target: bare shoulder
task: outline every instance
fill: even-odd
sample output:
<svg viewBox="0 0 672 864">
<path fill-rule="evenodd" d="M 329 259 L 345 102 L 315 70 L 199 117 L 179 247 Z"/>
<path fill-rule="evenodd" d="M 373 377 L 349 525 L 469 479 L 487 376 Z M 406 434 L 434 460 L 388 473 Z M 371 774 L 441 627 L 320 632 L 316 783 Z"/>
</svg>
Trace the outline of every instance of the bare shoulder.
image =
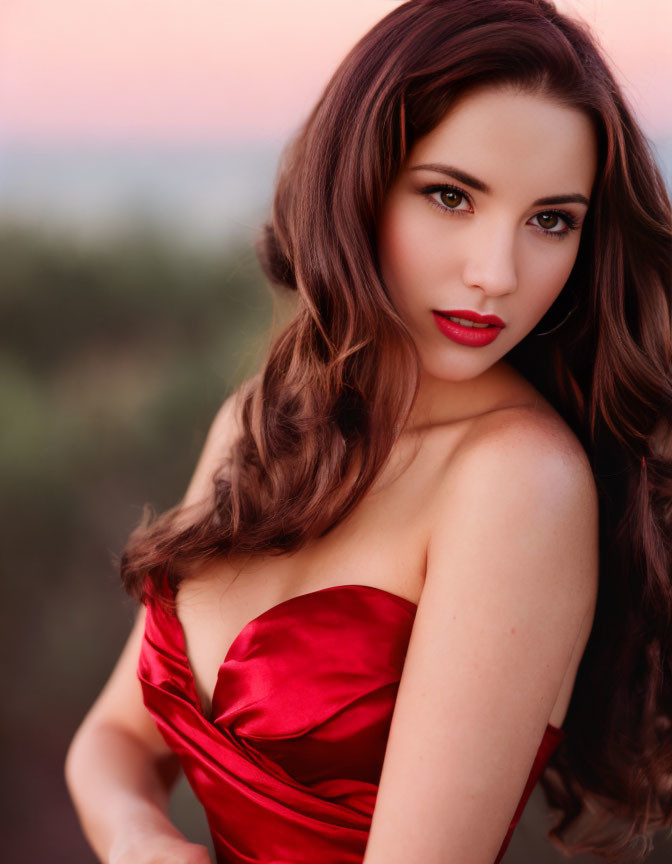
<svg viewBox="0 0 672 864">
<path fill-rule="evenodd" d="M 492 417 L 489 424 L 484 423 L 480 435 L 474 437 L 474 455 L 495 461 L 511 470 L 514 466 L 524 480 L 557 500 L 562 495 L 570 495 L 577 507 L 585 512 L 596 512 L 598 503 L 597 487 L 589 459 L 578 437 L 562 417 L 549 406 L 541 409 L 527 405 L 505 410 Z"/>
<path fill-rule="evenodd" d="M 499 457 L 516 450 L 524 452 L 530 458 L 532 467 L 536 460 L 556 458 L 566 462 L 566 467 L 587 479 L 592 478 L 592 470 L 587 456 L 579 440 L 569 425 L 545 400 L 541 405 L 528 403 L 502 408 L 479 417 L 475 423 L 471 435 L 462 442 L 460 449 L 464 456 L 470 451 L 477 451 L 480 456 L 491 450 Z"/>
<path fill-rule="evenodd" d="M 599 508 L 598 492 L 590 461 L 580 441 L 565 421 L 553 410 L 545 406 L 521 405 L 496 411 L 480 418 L 452 455 L 443 482 L 434 530 L 440 536 L 445 533 L 445 521 L 458 509 L 478 513 L 485 524 L 506 528 L 507 543 L 516 548 L 523 538 L 543 538 L 549 559 L 555 555 L 562 561 L 569 543 L 575 559 L 565 575 L 567 588 L 579 592 L 585 603 L 594 604 L 597 591 L 597 563 Z"/>
<path fill-rule="evenodd" d="M 180 509 L 186 511 L 198 506 L 211 505 L 214 490 L 213 481 L 214 475 L 242 431 L 241 412 L 242 403 L 241 391 L 237 390 L 224 400 L 211 423 L 201 453 L 185 494 L 180 504 Z"/>
<path fill-rule="evenodd" d="M 522 794 L 549 722 L 569 674 L 594 604 L 598 557 L 596 491 L 588 459 L 575 437 L 551 415 L 533 408 L 493 411 L 476 424 L 451 455 L 433 511 L 425 580 L 414 622 L 394 710 L 364 863 L 371 864 L 393 860 L 478 864 L 496 859 Z"/>
</svg>

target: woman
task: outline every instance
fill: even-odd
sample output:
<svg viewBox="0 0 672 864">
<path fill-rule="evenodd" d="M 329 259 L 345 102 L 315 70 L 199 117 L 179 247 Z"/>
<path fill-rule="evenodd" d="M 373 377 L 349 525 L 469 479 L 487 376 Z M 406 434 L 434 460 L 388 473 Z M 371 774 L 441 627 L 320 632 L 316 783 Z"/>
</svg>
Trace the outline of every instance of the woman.
<svg viewBox="0 0 672 864">
<path fill-rule="evenodd" d="M 118 665 L 72 741 L 65 774 L 85 832 L 101 861 L 205 862 L 207 851 L 183 838 L 166 816 L 170 789 L 181 766 L 206 810 L 219 862 L 489 863 L 500 861 L 534 783 L 540 776 L 548 802 L 562 817 L 549 836 L 566 852 L 589 851 L 611 861 L 672 822 L 670 653 L 672 516 L 670 203 L 654 158 L 588 29 L 542 0 L 413 0 L 396 7 L 351 49 L 287 151 L 278 177 L 272 217 L 257 245 L 269 281 L 296 295 L 295 315 L 271 345 L 262 370 L 223 403 L 183 501 L 156 519 L 147 515 L 130 537 L 120 563 L 124 586 L 143 605 Z M 567 833 L 587 813 L 583 836 L 572 841 Z"/>
</svg>

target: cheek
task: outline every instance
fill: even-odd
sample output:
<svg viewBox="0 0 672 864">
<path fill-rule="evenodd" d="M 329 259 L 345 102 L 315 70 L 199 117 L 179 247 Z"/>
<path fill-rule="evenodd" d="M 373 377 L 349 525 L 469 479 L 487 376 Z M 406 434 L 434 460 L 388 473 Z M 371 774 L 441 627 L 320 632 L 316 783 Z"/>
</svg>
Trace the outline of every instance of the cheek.
<svg viewBox="0 0 672 864">
<path fill-rule="evenodd" d="M 533 299 L 530 304 L 530 311 L 538 320 L 552 304 L 561 292 L 569 277 L 575 263 L 578 245 L 568 249 L 559 249 L 554 256 L 546 255 L 542 256 L 534 262 L 527 274 L 526 282 L 531 288 L 530 295 Z M 550 242 L 564 243 L 564 240 Z"/>
<path fill-rule="evenodd" d="M 399 230 L 399 225 L 390 217 L 382 225 L 378 235 L 378 246 L 381 272 L 387 292 L 394 305 L 398 307 L 398 296 L 408 277 L 409 263 L 407 259 L 407 252 L 403 239 L 403 232 Z"/>
<path fill-rule="evenodd" d="M 405 218 L 404 212 L 397 212 L 389 216 L 382 224 L 378 239 L 378 245 L 382 274 L 391 296 L 403 301 L 403 295 L 412 291 L 418 297 L 420 288 L 425 282 L 424 277 L 439 267 L 436 241 L 427 230 L 423 230 L 422 221 L 417 218 Z"/>
</svg>

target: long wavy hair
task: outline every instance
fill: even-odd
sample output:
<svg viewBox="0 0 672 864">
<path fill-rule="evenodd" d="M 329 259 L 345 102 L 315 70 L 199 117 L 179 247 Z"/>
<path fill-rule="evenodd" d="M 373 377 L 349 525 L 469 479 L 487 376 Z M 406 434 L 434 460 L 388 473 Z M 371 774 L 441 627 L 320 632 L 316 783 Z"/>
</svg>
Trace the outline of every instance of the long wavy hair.
<svg viewBox="0 0 672 864">
<path fill-rule="evenodd" d="M 560 812 L 548 838 L 568 855 L 586 851 L 608 860 L 641 860 L 650 849 L 652 831 L 672 824 L 672 287 L 670 199 L 652 151 L 587 24 L 559 13 L 548 0 L 412 0 L 396 7 L 361 38 L 339 65 L 311 113 L 288 143 L 278 169 L 272 212 L 254 244 L 265 274 L 279 296 L 291 291 L 298 303 L 293 318 L 271 342 L 259 372 L 237 389 L 241 404 L 239 433 L 214 475 L 213 503 L 187 520 L 179 504 L 157 516 L 148 504 L 121 555 L 121 579 L 130 596 L 147 603 L 147 580 L 156 583 L 166 573 L 174 588 L 188 574 L 190 562 L 237 553 L 283 554 L 329 532 L 354 508 L 382 468 L 413 406 L 421 365 L 413 340 L 387 295 L 377 256 L 376 233 L 382 202 L 414 143 L 440 122 L 457 98 L 475 86 L 509 84 L 584 112 L 591 120 L 598 140 L 598 171 L 575 265 L 563 290 L 537 326 L 506 357 L 557 409 L 581 441 L 591 462 L 600 498 L 600 585 L 594 625 L 578 673 L 564 727 L 568 734 L 540 778 L 549 806 Z M 570 842 L 568 835 L 584 816 L 583 834 Z"/>
</svg>

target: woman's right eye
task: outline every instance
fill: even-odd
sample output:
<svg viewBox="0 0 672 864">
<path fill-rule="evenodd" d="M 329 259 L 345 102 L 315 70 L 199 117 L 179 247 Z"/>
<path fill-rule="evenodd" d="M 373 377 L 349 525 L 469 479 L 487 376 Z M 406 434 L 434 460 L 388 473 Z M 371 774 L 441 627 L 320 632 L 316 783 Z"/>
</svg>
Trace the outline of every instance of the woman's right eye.
<svg viewBox="0 0 672 864">
<path fill-rule="evenodd" d="M 459 204 L 462 199 L 469 201 L 468 197 L 464 191 L 456 187 L 442 184 L 427 187 L 421 190 L 422 194 L 426 196 L 427 200 L 441 212 L 460 212 L 458 209 Z"/>
</svg>

